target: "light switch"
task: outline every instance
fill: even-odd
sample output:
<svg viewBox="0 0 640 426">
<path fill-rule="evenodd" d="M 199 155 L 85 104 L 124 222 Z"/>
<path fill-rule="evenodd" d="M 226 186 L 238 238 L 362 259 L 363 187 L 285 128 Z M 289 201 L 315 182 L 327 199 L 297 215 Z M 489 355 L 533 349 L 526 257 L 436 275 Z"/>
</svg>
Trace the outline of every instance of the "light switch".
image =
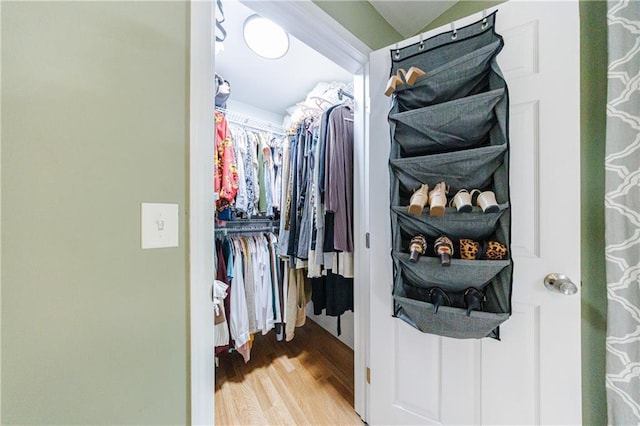
<svg viewBox="0 0 640 426">
<path fill-rule="evenodd" d="M 178 247 L 178 227 L 179 223 L 178 204 L 170 203 L 141 203 L 141 249 L 173 247 Z"/>
</svg>

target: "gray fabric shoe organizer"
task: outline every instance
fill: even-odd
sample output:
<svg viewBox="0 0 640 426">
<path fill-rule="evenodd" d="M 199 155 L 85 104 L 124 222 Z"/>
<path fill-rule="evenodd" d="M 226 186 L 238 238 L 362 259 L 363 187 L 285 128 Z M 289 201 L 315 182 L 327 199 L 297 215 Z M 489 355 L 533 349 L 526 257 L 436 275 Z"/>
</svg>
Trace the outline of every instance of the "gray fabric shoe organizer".
<svg viewBox="0 0 640 426">
<path fill-rule="evenodd" d="M 394 315 L 423 332 L 457 338 L 499 338 L 499 327 L 511 314 L 511 297 L 513 266 L 510 247 L 511 232 L 511 212 L 509 198 L 508 141 L 508 89 L 495 59 L 503 46 L 503 38 L 495 32 L 496 12 L 482 20 L 452 32 L 443 33 L 413 45 L 391 51 L 392 66 L 390 76 L 414 66 L 426 72 L 411 85 L 404 83 L 395 90 L 389 118 L 391 133 L 390 168 L 391 188 L 392 260 L 394 264 Z M 484 213 L 475 205 L 469 213 L 457 212 L 455 208 L 447 207 L 443 217 L 430 216 L 428 206 L 419 217 L 407 212 L 411 193 L 426 182 L 432 190 L 437 183 L 444 181 L 449 187 L 448 201 L 460 189 L 493 190 L 500 208 L 496 213 Z M 464 260 L 453 258 L 449 267 L 442 267 L 430 243 L 426 252 L 416 263 L 409 261 L 408 240 L 419 233 L 432 241 L 443 234 L 454 240 L 466 238 L 478 241 L 498 241 L 508 247 L 508 258 L 504 260 Z M 486 298 L 482 311 L 472 311 L 468 314 L 464 306 L 441 306 L 436 310 L 428 296 L 430 287 L 438 287 L 448 293 L 458 294 L 471 286 L 484 291 Z"/>
</svg>

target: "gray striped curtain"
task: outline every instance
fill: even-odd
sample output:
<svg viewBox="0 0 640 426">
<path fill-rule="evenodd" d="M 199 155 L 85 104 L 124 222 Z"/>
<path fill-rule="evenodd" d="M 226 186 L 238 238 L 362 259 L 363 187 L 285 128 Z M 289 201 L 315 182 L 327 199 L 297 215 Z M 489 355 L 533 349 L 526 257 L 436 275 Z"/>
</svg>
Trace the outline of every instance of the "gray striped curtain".
<svg viewBox="0 0 640 426">
<path fill-rule="evenodd" d="M 606 346 L 606 381 L 608 408 L 608 422 L 612 425 L 640 425 L 640 2 L 634 0 L 610 1 L 608 3 L 608 91 L 607 114 L 605 219 L 606 238 L 606 269 L 608 296 L 608 316 Z"/>
</svg>

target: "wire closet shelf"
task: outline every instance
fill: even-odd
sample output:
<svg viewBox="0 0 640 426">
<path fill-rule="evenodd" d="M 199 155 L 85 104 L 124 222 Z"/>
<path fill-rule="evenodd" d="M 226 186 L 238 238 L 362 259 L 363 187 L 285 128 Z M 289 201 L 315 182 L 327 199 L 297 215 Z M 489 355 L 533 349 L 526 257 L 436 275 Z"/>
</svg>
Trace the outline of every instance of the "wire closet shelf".
<svg viewBox="0 0 640 426">
<path fill-rule="evenodd" d="M 230 124 L 235 124 L 239 126 L 252 128 L 252 129 L 269 133 L 280 136 L 286 135 L 286 132 L 281 125 L 265 120 L 258 119 L 247 115 L 231 111 L 227 109 L 219 107 L 216 107 L 216 111 L 222 113 Z"/>
<path fill-rule="evenodd" d="M 266 218 L 262 219 L 243 219 L 226 222 L 225 226 L 216 227 L 215 232 L 216 236 L 222 236 L 238 234 L 269 233 L 267 232 L 277 233 L 279 226 L 279 220 L 275 220 Z"/>
</svg>

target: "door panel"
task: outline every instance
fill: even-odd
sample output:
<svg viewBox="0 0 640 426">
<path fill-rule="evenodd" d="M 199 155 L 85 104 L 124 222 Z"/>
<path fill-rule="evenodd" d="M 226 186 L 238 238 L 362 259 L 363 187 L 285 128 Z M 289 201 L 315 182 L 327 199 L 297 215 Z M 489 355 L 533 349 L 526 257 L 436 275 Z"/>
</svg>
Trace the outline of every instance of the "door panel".
<svg viewBox="0 0 640 426">
<path fill-rule="evenodd" d="M 482 424 L 513 424 L 514 420 L 512 413 L 518 413 L 518 424 L 539 424 L 537 414 L 539 410 L 538 389 L 537 377 L 539 377 L 539 341 L 535 338 L 537 329 L 539 329 L 539 311 L 538 306 L 514 303 L 512 307 L 512 317 L 501 326 L 501 341 L 485 339 L 482 344 L 482 395 L 491 396 L 483 399 L 483 409 Z M 504 406 L 509 406 L 509 411 L 504 410 Z M 494 374 L 497 370 L 501 374 Z"/>
<path fill-rule="evenodd" d="M 510 139 L 517 141 L 521 144 L 510 152 L 510 161 L 518 167 L 517 173 L 512 173 L 510 180 L 511 188 L 518 188 L 519 191 L 511 191 L 512 227 L 512 250 L 514 257 L 539 257 L 540 253 L 539 244 L 540 231 L 539 220 L 539 176 L 540 172 L 539 157 L 539 104 L 537 100 L 518 103 L 510 102 Z"/>
<path fill-rule="evenodd" d="M 511 318 L 500 327 L 500 339 L 459 340 L 421 333 L 401 320 L 393 318 L 391 242 L 388 170 L 390 135 L 387 118 L 391 100 L 383 95 L 389 75 L 391 46 L 372 53 L 370 58 L 369 185 L 370 276 L 374 278 L 371 293 L 370 362 L 371 372 L 369 424 L 579 424 L 581 419 L 580 348 L 580 295 L 567 296 L 547 290 L 543 284 L 544 276 L 552 272 L 568 274 L 576 284 L 580 282 L 579 127 L 579 49 L 578 2 L 507 2 L 498 6 L 496 30 L 506 39 L 504 49 L 498 56 L 498 62 L 507 81 L 510 100 L 510 188 L 514 273 Z M 483 18 L 478 14 L 455 22 L 457 28 Z M 451 29 L 447 26 L 425 34 L 425 38 Z M 415 37 L 400 43 L 400 47 L 420 41 Z"/>
</svg>

